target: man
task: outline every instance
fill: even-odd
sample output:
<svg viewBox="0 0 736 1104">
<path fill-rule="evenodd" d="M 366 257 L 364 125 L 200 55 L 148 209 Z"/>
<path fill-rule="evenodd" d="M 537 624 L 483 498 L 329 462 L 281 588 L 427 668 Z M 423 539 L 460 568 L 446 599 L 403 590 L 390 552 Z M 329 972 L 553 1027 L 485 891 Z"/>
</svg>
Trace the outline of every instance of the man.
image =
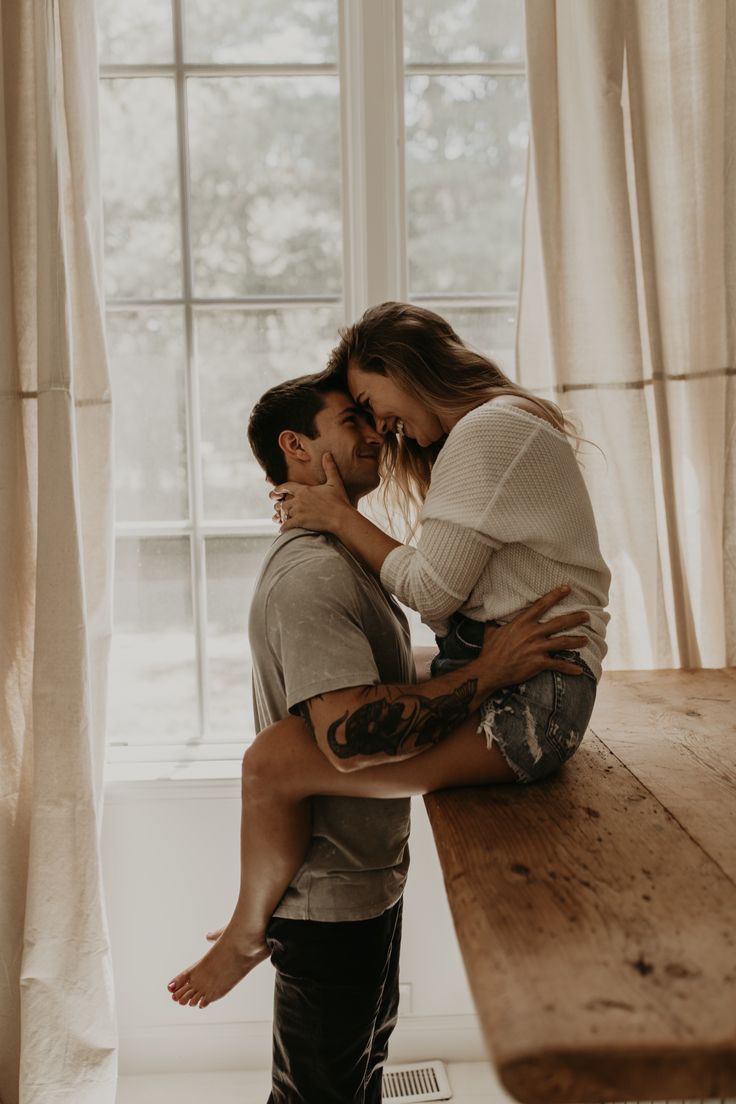
<svg viewBox="0 0 736 1104">
<path fill-rule="evenodd" d="M 301 1101 L 311 1104 L 379 1104 L 383 1065 L 397 1013 L 402 894 L 408 865 L 409 801 L 320 797 L 312 800 L 312 838 L 308 856 L 281 901 L 269 926 L 267 942 L 276 972 L 272 1104 Z M 262 567 L 251 607 L 249 630 L 252 652 L 256 726 L 260 730 L 296 711 L 309 718 L 314 702 L 323 713 L 330 703 L 359 702 L 366 687 L 379 697 L 384 685 L 394 707 L 397 692 L 415 682 L 408 625 L 400 608 L 375 579 L 332 535 L 294 529 L 275 540 Z M 381 437 L 349 397 L 325 377 L 305 377 L 271 388 L 253 409 L 248 430 L 251 446 L 270 482 L 323 483 L 322 456 L 331 452 L 350 498 L 354 503 L 377 486 Z M 405 741 L 437 740 L 437 715 L 450 727 L 467 716 L 472 703 L 455 694 L 460 680 L 455 672 L 424 684 L 412 732 L 403 731 Z M 523 630 L 513 624 L 487 636 L 493 640 L 465 671 L 474 676 L 479 698 L 521 678 L 506 653 L 517 647 Z M 373 762 L 389 761 L 393 752 L 388 733 L 382 750 L 380 724 L 371 739 Z M 554 645 L 546 639 L 526 671 L 524 678 L 543 668 Z"/>
</svg>

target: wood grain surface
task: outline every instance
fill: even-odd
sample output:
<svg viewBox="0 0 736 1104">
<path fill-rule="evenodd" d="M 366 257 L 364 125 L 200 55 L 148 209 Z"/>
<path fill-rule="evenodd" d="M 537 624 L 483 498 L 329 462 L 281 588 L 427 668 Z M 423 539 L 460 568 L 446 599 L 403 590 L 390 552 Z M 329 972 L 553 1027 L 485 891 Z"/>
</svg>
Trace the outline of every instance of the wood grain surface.
<svg viewBox="0 0 736 1104">
<path fill-rule="evenodd" d="M 539 1104 L 736 1095 L 736 927 L 734 733 L 736 682 L 732 672 L 650 672 L 606 677 L 584 746 L 558 776 L 541 784 L 446 791 L 426 798 L 464 961 L 489 1050 L 503 1084 L 518 1100 Z"/>
<path fill-rule="evenodd" d="M 722 670 L 639 672 L 613 672 L 602 679 L 591 729 L 613 751 L 736 883 L 736 669 Z"/>
</svg>

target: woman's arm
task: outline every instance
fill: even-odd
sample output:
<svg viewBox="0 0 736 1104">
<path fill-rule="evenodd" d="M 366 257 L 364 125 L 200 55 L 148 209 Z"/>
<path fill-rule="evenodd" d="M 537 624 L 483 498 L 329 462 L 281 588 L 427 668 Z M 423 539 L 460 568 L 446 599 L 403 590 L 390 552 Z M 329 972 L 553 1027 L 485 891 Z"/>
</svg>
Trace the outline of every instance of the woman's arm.
<svg viewBox="0 0 736 1104">
<path fill-rule="evenodd" d="M 281 505 L 282 532 L 298 527 L 333 533 L 380 578 L 384 586 L 406 605 L 416 610 L 430 623 L 442 622 L 464 604 L 498 543 L 464 526 L 430 519 L 423 525 L 417 548 L 402 544 L 391 537 L 359 512 L 348 497 L 336 466 L 327 453 L 322 460 L 327 482 L 314 487 L 291 482 L 278 486 L 271 494 Z"/>
<path fill-rule="evenodd" d="M 423 523 L 417 548 L 401 546 L 386 557 L 381 572 L 381 583 L 405 605 L 419 611 L 426 622 L 442 632 L 441 626 L 451 615 L 465 604 L 487 566 L 496 546 L 475 531 L 464 526 L 429 518 Z"/>
<path fill-rule="evenodd" d="M 318 485 L 307 485 L 289 482 L 277 486 L 269 496 L 280 504 L 282 521 L 281 533 L 293 528 L 300 528 L 333 533 L 349 551 L 358 556 L 378 576 L 389 552 L 402 545 L 359 512 L 348 496 L 336 465 L 329 452 L 323 458 L 323 468 L 327 477 L 325 483 Z"/>
<path fill-rule="evenodd" d="M 335 528 L 331 530 L 348 550 L 361 559 L 369 569 L 379 576 L 386 558 L 394 549 L 402 547 L 401 543 L 394 539 L 368 519 L 354 507 L 349 505 L 337 514 Z"/>
</svg>

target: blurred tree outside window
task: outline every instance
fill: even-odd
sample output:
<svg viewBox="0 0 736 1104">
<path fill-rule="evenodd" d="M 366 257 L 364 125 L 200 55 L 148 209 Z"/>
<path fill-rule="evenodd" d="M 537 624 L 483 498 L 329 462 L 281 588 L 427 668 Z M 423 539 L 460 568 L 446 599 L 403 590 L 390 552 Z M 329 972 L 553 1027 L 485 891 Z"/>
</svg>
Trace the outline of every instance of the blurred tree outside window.
<svg viewBox="0 0 736 1104">
<path fill-rule="evenodd" d="M 344 319 L 344 262 L 338 0 L 97 0 L 101 77 L 101 139 L 108 335 L 115 413 L 117 545 L 110 715 L 110 758 L 238 758 L 253 733 L 247 627 L 248 605 L 262 556 L 275 534 L 264 476 L 247 446 L 246 425 L 253 402 L 273 383 L 321 368 Z M 521 10 L 519 0 L 404 0 L 408 296 L 446 315 L 468 342 L 505 360 L 512 350 L 527 137 Z"/>
<path fill-rule="evenodd" d="M 524 48 L 524 5 L 518 0 L 404 0 L 406 170 L 409 297 L 446 317 L 465 341 L 497 360 L 508 374 L 513 376 L 516 303 L 519 278 L 521 220 L 525 185 L 528 132 Z"/>
</svg>

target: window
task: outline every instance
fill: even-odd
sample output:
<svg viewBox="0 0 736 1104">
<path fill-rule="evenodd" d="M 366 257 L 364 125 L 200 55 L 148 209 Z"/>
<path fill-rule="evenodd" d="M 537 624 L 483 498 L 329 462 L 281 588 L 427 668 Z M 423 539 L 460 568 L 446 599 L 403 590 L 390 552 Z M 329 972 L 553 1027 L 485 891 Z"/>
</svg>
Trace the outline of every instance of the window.
<svg viewBox="0 0 736 1104">
<path fill-rule="evenodd" d="M 409 297 L 444 315 L 464 339 L 495 358 L 512 374 L 516 300 L 519 275 L 521 219 L 528 136 L 524 49 L 523 4 L 511 0 L 404 0 L 406 169 Z"/>
<path fill-rule="evenodd" d="M 410 297 L 448 316 L 462 335 L 510 368 L 527 129 L 519 4 L 507 0 L 396 0 L 135 0 L 97 0 L 101 63 L 101 118 L 109 345 L 115 401 L 117 524 L 115 620 L 110 689 L 111 758 L 238 758 L 252 729 L 246 614 L 260 560 L 274 533 L 263 475 L 246 447 L 246 418 L 256 398 L 277 380 L 320 368 L 341 324 L 384 297 Z"/>
</svg>

